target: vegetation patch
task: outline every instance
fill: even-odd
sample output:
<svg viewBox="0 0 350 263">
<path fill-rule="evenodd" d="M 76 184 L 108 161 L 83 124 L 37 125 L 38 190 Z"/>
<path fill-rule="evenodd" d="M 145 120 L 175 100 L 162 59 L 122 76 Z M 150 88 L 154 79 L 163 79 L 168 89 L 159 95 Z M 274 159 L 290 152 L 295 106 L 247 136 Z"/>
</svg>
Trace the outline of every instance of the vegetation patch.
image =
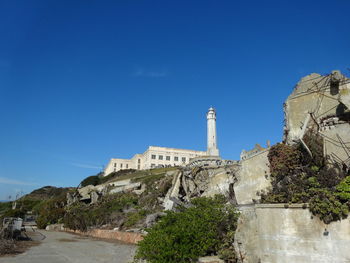
<svg viewBox="0 0 350 263">
<path fill-rule="evenodd" d="M 137 198 L 136 194 L 130 193 L 119 193 L 117 194 L 104 196 L 98 204 L 88 205 L 84 203 L 78 202 L 68 208 L 64 216 L 63 222 L 65 225 L 67 227 L 74 230 L 87 231 L 89 227 L 100 227 L 107 224 L 114 225 L 117 223 L 114 221 L 123 221 L 120 223 L 125 223 L 125 216 L 123 212 L 124 210 L 132 208 L 137 205 Z"/>
<path fill-rule="evenodd" d="M 300 143 L 292 146 L 281 143 L 271 147 L 268 157 L 270 165 L 272 184 L 272 190 L 268 193 L 262 194 L 261 202 L 265 203 L 309 203 L 310 211 L 326 223 L 346 218 L 349 212 L 350 204 L 350 181 L 349 170 L 342 167 L 335 166 L 331 167 L 326 165 L 323 155 L 323 146 L 321 138 L 308 132 L 303 139 L 307 144 L 312 156 L 304 148 Z"/>
<path fill-rule="evenodd" d="M 235 262 L 236 256 L 233 248 L 232 248 L 234 233 L 237 223 L 238 213 L 233 206 L 226 204 L 226 199 L 222 196 L 217 196 L 213 198 L 202 197 L 193 199 L 190 207 L 180 207 L 178 212 L 169 211 L 157 224 L 147 230 L 148 234 L 139 244 L 135 260 L 144 259 L 151 263 L 170 262 L 168 263 L 195 262 L 201 256 L 220 253 L 228 261 Z"/>
</svg>

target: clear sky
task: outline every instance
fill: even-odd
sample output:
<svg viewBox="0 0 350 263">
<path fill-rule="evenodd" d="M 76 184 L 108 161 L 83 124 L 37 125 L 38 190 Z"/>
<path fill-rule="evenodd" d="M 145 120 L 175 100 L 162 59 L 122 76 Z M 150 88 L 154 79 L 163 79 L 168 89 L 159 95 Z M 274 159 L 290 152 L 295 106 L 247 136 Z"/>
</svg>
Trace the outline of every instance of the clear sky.
<svg viewBox="0 0 350 263">
<path fill-rule="evenodd" d="M 286 1 L 180 0 L 54 1 L 0 0 L 0 200 L 21 191 L 26 192 L 45 185 L 64 186 L 76 186 L 83 178 L 98 173 L 111 157 L 130 158 L 136 153 L 142 153 L 150 145 L 200 150 L 206 150 L 206 111 L 211 105 L 217 109 L 218 146 L 224 159 L 238 159 L 242 149 L 251 149 L 256 142 L 264 146 L 269 138 L 273 144 L 281 140 L 283 129 L 283 103 L 301 77 L 313 72 L 325 74 L 337 68 L 349 76 L 350 58 L 350 0 L 322 1 Z"/>
</svg>

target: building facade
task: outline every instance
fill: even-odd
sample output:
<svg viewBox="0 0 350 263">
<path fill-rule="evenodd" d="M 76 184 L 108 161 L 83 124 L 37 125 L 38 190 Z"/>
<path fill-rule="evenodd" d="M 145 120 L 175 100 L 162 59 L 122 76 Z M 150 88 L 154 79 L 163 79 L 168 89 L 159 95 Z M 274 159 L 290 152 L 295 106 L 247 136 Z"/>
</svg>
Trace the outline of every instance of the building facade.
<svg viewBox="0 0 350 263">
<path fill-rule="evenodd" d="M 150 169 L 158 167 L 182 166 L 187 165 L 192 158 L 203 156 L 207 156 L 207 152 L 203 151 L 199 151 L 173 148 L 153 146 L 149 146 L 147 150 L 142 154 L 138 154 L 134 155 L 131 159 L 126 159 L 112 158 L 107 165 L 104 171 L 104 176 L 117 171 L 125 169 L 134 169 L 141 170 Z"/>
<path fill-rule="evenodd" d="M 206 114 L 207 120 L 207 151 L 199 151 L 153 146 L 149 146 L 147 150 L 143 153 L 134 155 L 131 159 L 126 159 L 112 158 L 107 165 L 104 171 L 104 176 L 106 176 L 110 173 L 125 169 L 132 169 L 141 170 L 150 169 L 158 167 L 183 166 L 187 165 L 190 161 L 190 159 L 209 156 L 219 158 L 219 151 L 217 146 L 216 123 L 216 113 L 215 109 L 211 107 Z"/>
</svg>

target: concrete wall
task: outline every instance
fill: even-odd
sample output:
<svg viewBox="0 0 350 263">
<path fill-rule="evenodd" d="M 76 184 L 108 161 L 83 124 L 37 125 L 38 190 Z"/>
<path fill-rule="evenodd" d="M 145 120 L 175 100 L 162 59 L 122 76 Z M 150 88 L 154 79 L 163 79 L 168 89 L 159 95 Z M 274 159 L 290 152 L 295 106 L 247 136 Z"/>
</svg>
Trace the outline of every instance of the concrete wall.
<svg viewBox="0 0 350 263">
<path fill-rule="evenodd" d="M 241 213 L 235 238 L 235 244 L 237 251 L 241 254 L 242 262 L 253 263 L 299 263 L 308 262 L 341 263 L 350 262 L 350 219 L 343 220 L 326 225 L 316 217 L 312 216 L 308 209 L 299 204 L 285 208 L 284 204 L 259 204 L 261 205 L 241 206 Z"/>
<path fill-rule="evenodd" d="M 241 168 L 237 175 L 237 181 L 234 185 L 234 190 L 235 194 L 238 204 L 253 204 L 253 199 L 258 200 L 260 199 L 258 192 L 268 189 L 271 185 L 269 177 L 270 171 L 269 166 L 269 162 L 267 157 L 268 153 L 268 149 L 255 155 L 240 162 Z"/>
</svg>

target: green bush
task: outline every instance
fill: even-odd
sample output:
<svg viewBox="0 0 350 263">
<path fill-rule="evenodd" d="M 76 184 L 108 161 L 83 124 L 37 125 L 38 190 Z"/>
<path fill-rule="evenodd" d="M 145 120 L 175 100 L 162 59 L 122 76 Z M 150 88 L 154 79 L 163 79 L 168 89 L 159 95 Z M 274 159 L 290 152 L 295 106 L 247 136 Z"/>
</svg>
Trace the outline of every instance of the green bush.
<svg viewBox="0 0 350 263">
<path fill-rule="evenodd" d="M 342 220 L 340 219 L 346 218 L 349 212 L 349 209 L 347 205 L 342 203 L 338 200 L 336 195 L 332 192 L 326 189 L 317 189 L 314 194 L 309 203 L 311 212 L 318 217 L 327 224 L 333 221 Z"/>
<path fill-rule="evenodd" d="M 336 194 L 341 200 L 345 202 L 349 202 L 350 200 L 350 176 L 346 176 L 336 187 Z"/>
<path fill-rule="evenodd" d="M 66 203 L 66 198 L 63 196 L 59 196 L 61 197 L 54 198 L 47 200 L 44 201 L 36 208 L 38 212 L 38 216 L 36 220 L 36 221 L 38 228 L 43 229 L 48 225 L 51 224 L 55 224 L 59 222 L 63 218 L 65 214 L 65 210 L 64 207 Z"/>
<path fill-rule="evenodd" d="M 261 202 L 266 203 L 309 203 L 311 212 L 322 220 L 327 223 L 345 218 L 349 214 L 350 200 L 350 176 L 345 178 L 346 174 L 341 168 L 336 165 L 332 167 L 325 165 L 325 160 L 323 156 L 323 140 L 319 135 L 308 132 L 303 139 L 312 154 L 312 158 L 300 143 L 292 146 L 284 144 L 279 144 L 272 146 L 269 152 L 268 157 L 270 164 L 272 188 L 270 192 L 261 194 Z"/>
<path fill-rule="evenodd" d="M 124 225 L 127 227 L 131 227 L 136 225 L 136 224 L 142 220 L 147 216 L 148 212 L 147 210 L 139 210 L 139 211 L 128 213 L 127 216 L 126 220 Z"/>
<path fill-rule="evenodd" d="M 122 169 L 124 170 L 120 170 L 116 172 L 112 172 L 112 173 L 106 176 L 100 176 L 102 174 L 99 174 L 100 177 L 100 184 L 104 183 L 111 180 L 124 175 L 133 173 L 138 170 L 132 169 Z"/>
<path fill-rule="evenodd" d="M 147 230 L 148 234 L 143 241 L 139 242 L 139 245 L 135 259 L 145 259 L 151 263 L 161 263 L 166 262 L 171 263 L 194 262 L 198 257 L 203 256 L 221 251 L 225 251 L 227 256 L 229 247 L 226 243 L 233 244 L 233 237 L 232 232 L 235 231 L 238 214 L 234 208 L 229 205 L 225 205 L 225 200 L 221 195 L 214 198 L 208 198 L 204 197 L 198 198 L 192 200 L 192 206 L 188 208 L 181 207 L 179 212 L 170 211 L 155 225 Z"/>
<path fill-rule="evenodd" d="M 81 187 L 86 187 L 84 186 L 92 185 L 94 186 L 100 184 L 100 177 L 97 175 L 93 175 L 95 176 L 90 176 L 86 178 L 80 183 Z"/>
<path fill-rule="evenodd" d="M 89 205 L 82 203 L 77 203 L 69 207 L 64 216 L 63 221 L 66 227 L 75 230 L 86 231 L 90 227 L 98 227 L 105 224 L 112 223 L 113 220 L 112 215 L 121 214 L 124 209 L 136 206 L 137 204 L 137 196 L 132 193 L 118 193 L 120 194 L 110 195 L 104 196 L 98 203 L 93 205 Z M 128 224 L 131 225 L 131 220 Z"/>
</svg>

